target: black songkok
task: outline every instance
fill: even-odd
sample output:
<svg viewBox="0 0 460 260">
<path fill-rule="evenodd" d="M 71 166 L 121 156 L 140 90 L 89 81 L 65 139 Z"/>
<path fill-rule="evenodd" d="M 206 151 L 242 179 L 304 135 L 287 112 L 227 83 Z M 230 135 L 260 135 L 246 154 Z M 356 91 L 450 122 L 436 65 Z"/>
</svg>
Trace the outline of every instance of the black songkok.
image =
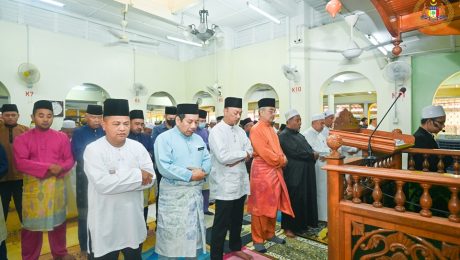
<svg viewBox="0 0 460 260">
<path fill-rule="evenodd" d="M 104 102 L 104 112 L 103 116 L 129 116 L 129 105 L 128 100 L 124 99 L 106 99 Z"/>
<path fill-rule="evenodd" d="M 35 114 L 35 111 L 38 109 L 47 109 L 52 111 L 53 113 L 53 107 L 51 102 L 47 100 L 39 100 L 34 103 L 33 110 L 33 114 Z"/>
<path fill-rule="evenodd" d="M 178 114 L 177 113 L 177 108 L 173 106 L 169 106 L 165 107 L 165 114 L 174 115 Z"/>
<path fill-rule="evenodd" d="M 259 108 L 266 107 L 274 107 L 276 106 L 276 102 L 274 98 L 263 98 L 258 101 L 258 106 Z"/>
<path fill-rule="evenodd" d="M 199 118 L 206 119 L 207 117 L 207 111 L 200 109 L 199 110 Z"/>
<path fill-rule="evenodd" d="M 102 107 L 103 106 L 97 105 L 89 104 L 87 107 L 86 113 L 93 115 L 101 115 L 103 114 Z"/>
<path fill-rule="evenodd" d="M 4 104 L 1 109 L 2 114 L 3 113 L 8 112 L 17 112 L 18 114 L 18 109 L 16 105 L 17 104 Z"/>
<path fill-rule="evenodd" d="M 215 119 L 218 121 L 221 121 L 223 118 L 223 116 L 219 116 Z"/>
<path fill-rule="evenodd" d="M 129 114 L 130 120 L 137 119 L 144 119 L 144 115 L 142 110 L 131 110 Z"/>
<path fill-rule="evenodd" d="M 225 100 L 224 106 L 225 108 L 229 107 L 242 108 L 242 99 L 240 98 L 231 97 L 227 97 Z"/>
<path fill-rule="evenodd" d="M 247 124 L 251 122 L 253 122 L 251 118 L 247 117 L 249 118 L 245 118 L 245 119 L 240 121 L 240 125 L 243 127 Z"/>
<path fill-rule="evenodd" d="M 185 103 L 183 104 L 178 104 L 177 107 L 177 114 L 199 114 L 198 110 L 198 105 L 196 104 Z"/>
</svg>

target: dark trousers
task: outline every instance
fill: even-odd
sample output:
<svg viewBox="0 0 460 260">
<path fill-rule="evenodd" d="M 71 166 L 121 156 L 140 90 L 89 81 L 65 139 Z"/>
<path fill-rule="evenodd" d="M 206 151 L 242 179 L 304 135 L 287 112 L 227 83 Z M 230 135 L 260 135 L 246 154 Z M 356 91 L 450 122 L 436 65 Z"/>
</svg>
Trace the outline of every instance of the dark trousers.
<svg viewBox="0 0 460 260">
<path fill-rule="evenodd" d="M 134 249 L 130 248 L 126 248 L 108 253 L 105 255 L 98 257 L 94 257 L 94 255 L 91 251 L 88 258 L 90 260 L 118 260 L 118 255 L 119 257 L 120 252 L 123 253 L 124 259 L 131 260 L 142 260 L 142 244 L 140 244 L 138 248 Z M 90 248 L 91 246 L 91 237 L 90 239 Z"/>
<path fill-rule="evenodd" d="M 216 200 L 215 205 L 215 214 L 211 236 L 211 259 L 223 259 L 224 245 L 226 235 L 228 230 L 230 231 L 229 247 L 231 251 L 240 251 L 242 246 L 241 237 L 242 222 L 243 220 L 244 204 L 246 197 L 246 195 L 236 200 L 225 201 L 223 200 Z"/>
<path fill-rule="evenodd" d="M 7 220 L 8 211 L 11 199 L 12 198 L 13 198 L 16 210 L 18 215 L 21 222 L 22 224 L 22 201 L 23 181 L 21 180 L 17 180 L 15 181 L 10 181 L 0 182 L 0 195 L 2 202 L 3 210 L 5 221 Z"/>
<path fill-rule="evenodd" d="M 156 211 L 156 225 L 157 223 L 158 225 L 158 204 L 160 193 L 160 184 L 162 176 L 159 172 L 157 168 L 156 167 L 154 168 L 156 177 L 158 190 L 156 196 L 156 205 L 155 203 Z M 155 227 L 155 231 L 157 227 L 157 225 Z"/>
<path fill-rule="evenodd" d="M 87 223 L 88 201 L 88 182 L 87 177 L 83 170 L 83 162 L 78 161 L 76 169 L 76 201 L 78 213 L 78 237 L 81 251 L 87 251 Z"/>
<path fill-rule="evenodd" d="M 7 255 L 6 244 L 6 240 L 0 243 L 0 260 L 7 260 Z"/>
</svg>

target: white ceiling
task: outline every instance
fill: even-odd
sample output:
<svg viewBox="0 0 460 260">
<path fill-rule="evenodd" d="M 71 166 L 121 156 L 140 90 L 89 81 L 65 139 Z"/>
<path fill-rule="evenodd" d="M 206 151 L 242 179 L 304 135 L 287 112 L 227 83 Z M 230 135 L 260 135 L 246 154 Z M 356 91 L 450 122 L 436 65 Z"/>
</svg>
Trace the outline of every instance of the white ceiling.
<svg viewBox="0 0 460 260">
<path fill-rule="evenodd" d="M 306 13 L 303 24 L 308 27 L 314 27 L 344 19 L 339 15 L 334 21 L 325 11 L 326 0 L 251 0 L 249 1 L 282 21 L 281 25 L 274 24 L 261 15 L 248 8 L 245 0 L 206 0 L 205 7 L 209 12 L 208 23 L 218 25 L 224 31 L 226 44 L 228 48 L 235 48 L 287 35 L 288 27 L 286 23 L 289 17 L 293 17 L 301 12 Z M 108 28 L 121 29 L 121 25 L 123 4 L 112 0 L 59 0 L 66 5 L 62 8 L 56 7 L 43 3 L 38 0 L 0 0 L 0 19 L 21 24 L 28 24 L 34 27 L 84 38 L 90 40 L 106 43 L 117 40 L 107 32 Z M 203 2 L 199 0 L 189 0 L 192 4 L 182 8 L 180 12 L 163 17 L 132 8 L 128 12 L 127 18 L 128 24 L 127 28 L 128 36 L 131 40 L 156 41 L 160 42 L 160 46 L 154 47 L 139 46 L 143 48 L 173 58 L 179 58 L 180 51 L 185 46 L 165 39 L 166 35 L 172 35 L 178 37 L 183 37 L 183 30 L 176 25 L 199 24 L 199 11 L 203 6 Z M 365 34 L 372 34 L 381 42 L 388 41 L 390 37 L 372 3 L 366 0 L 342 0 L 343 6 L 342 14 L 346 14 L 360 10 L 368 15 L 361 16 L 356 26 L 358 30 Z M 411 52 L 418 52 L 436 49 L 454 50 L 459 44 L 459 37 L 425 37 L 416 32 L 406 34 L 402 37 L 417 36 L 411 43 L 402 43 Z M 205 55 L 213 51 L 208 48 L 197 48 L 190 47 L 195 52 L 195 56 Z M 157 0 L 152 2 L 161 2 Z"/>
</svg>

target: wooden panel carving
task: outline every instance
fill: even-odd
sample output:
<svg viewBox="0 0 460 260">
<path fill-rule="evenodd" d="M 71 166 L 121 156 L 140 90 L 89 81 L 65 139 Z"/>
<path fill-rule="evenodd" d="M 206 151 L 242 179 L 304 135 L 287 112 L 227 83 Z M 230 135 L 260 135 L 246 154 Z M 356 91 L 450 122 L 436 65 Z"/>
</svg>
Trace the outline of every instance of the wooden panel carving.
<svg viewBox="0 0 460 260">
<path fill-rule="evenodd" d="M 408 234 L 393 230 L 381 229 L 375 229 L 368 232 L 364 232 L 367 227 L 376 228 L 360 223 L 352 222 L 352 236 L 357 238 L 356 244 L 354 243 L 352 251 L 352 259 L 359 259 L 363 260 L 372 259 L 384 260 L 391 259 L 442 259 L 459 260 L 460 246 L 456 245 L 448 244 L 444 242 L 428 240 L 424 238 Z M 439 249 L 435 244 L 441 245 Z"/>
</svg>

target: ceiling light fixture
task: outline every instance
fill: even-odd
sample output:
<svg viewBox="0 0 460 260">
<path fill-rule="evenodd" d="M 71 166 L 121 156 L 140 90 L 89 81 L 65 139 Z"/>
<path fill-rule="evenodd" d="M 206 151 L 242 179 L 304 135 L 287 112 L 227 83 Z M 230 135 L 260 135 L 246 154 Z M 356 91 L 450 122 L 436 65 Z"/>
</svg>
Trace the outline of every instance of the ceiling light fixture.
<svg viewBox="0 0 460 260">
<path fill-rule="evenodd" d="M 198 47 L 202 47 L 203 45 L 203 44 L 191 41 L 186 40 L 184 39 L 178 38 L 171 36 L 166 36 L 167 39 L 178 42 L 183 43 L 190 45 L 196 46 Z"/>
<path fill-rule="evenodd" d="M 281 24 L 281 21 L 273 16 L 269 14 L 261 9 L 249 3 L 249 1 L 247 1 L 247 6 L 255 11 L 271 20 L 275 23 L 277 24 Z"/>
<path fill-rule="evenodd" d="M 194 23 L 188 26 L 190 31 L 189 32 L 194 35 L 200 40 L 204 43 L 207 43 L 210 39 L 214 37 L 219 27 L 213 23 L 209 29 L 208 27 L 208 23 L 207 19 L 208 15 L 209 15 L 208 10 L 205 9 L 204 0 L 203 1 L 203 9 L 199 11 L 200 20 L 200 24 L 196 27 Z"/>
<path fill-rule="evenodd" d="M 45 3 L 59 7 L 64 7 L 65 5 L 66 4 L 53 0 L 39 0 L 44 3 Z"/>
</svg>

